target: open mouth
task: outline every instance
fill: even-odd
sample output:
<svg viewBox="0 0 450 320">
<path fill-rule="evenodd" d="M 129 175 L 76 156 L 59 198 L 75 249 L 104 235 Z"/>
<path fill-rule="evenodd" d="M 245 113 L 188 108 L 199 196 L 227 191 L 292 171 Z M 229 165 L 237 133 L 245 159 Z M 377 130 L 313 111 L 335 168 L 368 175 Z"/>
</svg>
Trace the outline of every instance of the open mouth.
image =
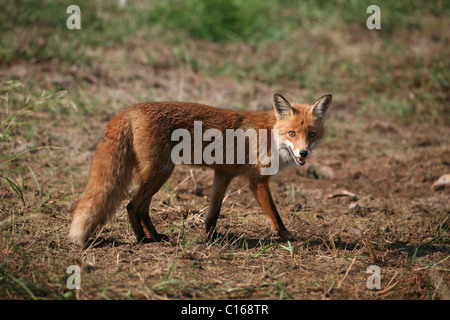
<svg viewBox="0 0 450 320">
<path fill-rule="evenodd" d="M 306 162 L 306 160 L 300 157 L 296 157 L 293 152 L 291 148 L 289 147 L 286 148 L 289 150 L 289 151 L 294 160 L 297 165 L 304 165 Z"/>
</svg>

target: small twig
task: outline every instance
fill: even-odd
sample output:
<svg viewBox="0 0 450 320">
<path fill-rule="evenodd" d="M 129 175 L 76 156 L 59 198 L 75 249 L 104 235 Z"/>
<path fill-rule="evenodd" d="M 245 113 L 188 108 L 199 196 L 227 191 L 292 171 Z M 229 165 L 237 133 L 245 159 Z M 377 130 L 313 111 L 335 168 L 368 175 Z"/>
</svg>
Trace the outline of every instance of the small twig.
<svg viewBox="0 0 450 320">
<path fill-rule="evenodd" d="M 372 232 L 370 231 L 368 232 L 363 232 L 362 234 L 362 238 L 364 243 L 369 250 L 369 252 L 371 256 L 371 262 L 374 263 L 377 261 L 377 258 L 374 252 L 372 238 Z"/>
<path fill-rule="evenodd" d="M 185 178 L 180 182 L 172 189 L 172 193 L 176 191 L 183 183 L 190 179 L 191 179 L 192 176 L 188 176 Z M 194 181 L 195 183 L 195 180 Z"/>
<path fill-rule="evenodd" d="M 385 289 L 378 292 L 377 293 L 378 295 L 383 294 L 387 292 L 397 286 L 398 282 L 394 283 L 392 286 L 385 288 Z"/>
<path fill-rule="evenodd" d="M 228 197 L 235 194 L 240 194 L 241 191 L 248 186 L 248 184 L 244 186 L 237 190 L 226 195 L 223 200 L 222 203 L 223 204 Z"/>
<path fill-rule="evenodd" d="M 398 271 L 396 271 L 391 279 L 388 283 L 387 286 L 389 286 L 393 281 L 397 275 L 398 273 Z"/>
<path fill-rule="evenodd" d="M 193 171 L 194 170 L 190 169 L 190 176 L 192 177 L 194 184 L 194 190 L 198 191 L 197 190 L 197 185 L 196 180 L 194 176 Z"/>
<path fill-rule="evenodd" d="M 338 289 L 342 284 L 343 282 L 346 278 L 353 265 L 356 260 L 356 257 L 354 257 L 346 272 L 344 276 L 339 282 L 337 286 Z"/>
<path fill-rule="evenodd" d="M 330 245 L 329 247 L 325 240 L 321 239 L 323 243 L 334 257 L 337 258 L 339 257 L 339 248 L 337 248 L 333 238 L 335 236 L 333 235 L 329 237 Z M 330 247 L 331 245 L 331 249 Z"/>
<path fill-rule="evenodd" d="M 351 199 L 349 200 L 356 201 L 358 198 L 359 197 L 355 194 L 346 190 L 342 189 L 340 189 L 333 193 L 327 195 L 327 198 L 330 199 L 338 197 L 348 197 Z"/>
</svg>

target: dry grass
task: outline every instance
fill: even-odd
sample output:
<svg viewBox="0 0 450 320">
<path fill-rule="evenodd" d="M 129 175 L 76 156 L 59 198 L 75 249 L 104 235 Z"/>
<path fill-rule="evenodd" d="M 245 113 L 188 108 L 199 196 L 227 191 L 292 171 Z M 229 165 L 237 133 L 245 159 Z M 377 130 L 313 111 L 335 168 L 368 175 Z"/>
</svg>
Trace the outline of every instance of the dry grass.
<svg viewBox="0 0 450 320">
<path fill-rule="evenodd" d="M 450 278 L 449 239 L 449 190 L 432 191 L 430 187 L 433 181 L 449 171 L 448 82 L 449 31 L 444 26 L 445 17 L 426 7 L 420 26 L 408 26 L 408 21 L 399 19 L 399 30 L 391 25 L 380 32 L 367 30 L 363 24 L 333 16 L 328 25 L 323 22 L 320 9 L 311 4 L 311 27 L 287 29 L 286 35 L 252 43 L 237 38 L 223 42 L 177 37 L 177 33 L 167 32 L 163 38 L 157 29 L 139 27 L 136 32 L 117 42 L 112 41 L 113 30 L 103 32 L 111 44 L 105 47 L 98 38 L 89 38 L 80 52 L 69 39 L 67 45 L 45 47 L 50 57 L 15 52 L 17 58 L 9 58 L 1 49 L 0 78 L 2 82 L 0 90 L 0 299 L 448 299 Z M 302 237 L 300 243 L 284 243 L 271 234 L 269 225 L 247 187 L 235 193 L 247 183 L 242 178 L 232 182 L 218 224 L 222 237 L 206 243 L 202 215 L 207 207 L 212 174 L 209 170 L 180 167 L 152 201 L 152 218 L 158 231 L 169 235 L 170 242 L 136 245 L 123 204 L 113 219 L 95 234 L 87 248 L 81 249 L 69 244 L 66 238 L 72 210 L 85 183 L 95 145 L 107 123 L 117 111 L 137 101 L 170 100 L 196 101 L 226 108 L 255 110 L 271 108 L 271 96 L 280 90 L 286 97 L 310 102 L 327 91 L 334 94 L 326 138 L 305 167 L 293 167 L 273 178 L 271 188 L 283 220 L 291 232 Z M 75 264 L 81 267 L 81 290 L 67 289 L 67 267 Z M 380 266 L 382 288 L 370 291 L 366 284 L 369 265 Z M 29 38 L 21 50 L 33 52 L 35 43 Z M 343 189 L 356 196 L 327 197 Z M 334 174 L 325 178 L 312 172 L 322 168 Z M 123 18 L 139 17 L 135 11 L 125 11 Z M 21 26 L 11 30 L 26 33 L 30 26 Z M 116 31 L 120 34 L 127 29 L 119 24 Z M 111 17 L 119 17 L 122 13 L 112 10 Z M 159 37 L 145 36 L 144 30 Z M 33 32 L 42 31 L 40 24 Z"/>
</svg>

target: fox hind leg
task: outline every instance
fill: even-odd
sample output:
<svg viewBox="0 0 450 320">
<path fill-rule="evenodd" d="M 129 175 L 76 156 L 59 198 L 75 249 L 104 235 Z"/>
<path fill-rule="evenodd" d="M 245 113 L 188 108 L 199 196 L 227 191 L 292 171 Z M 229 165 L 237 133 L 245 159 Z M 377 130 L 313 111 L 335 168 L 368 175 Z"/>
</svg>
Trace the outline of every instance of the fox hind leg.
<svg viewBox="0 0 450 320">
<path fill-rule="evenodd" d="M 161 188 L 171 175 L 173 171 L 173 167 L 163 172 L 159 172 L 155 171 L 156 173 L 150 175 L 140 186 L 136 194 L 127 206 L 127 211 L 129 216 L 130 222 L 138 242 L 150 242 L 154 241 L 158 242 L 167 239 L 166 236 L 158 234 L 149 216 L 149 208 L 153 195 Z"/>
</svg>

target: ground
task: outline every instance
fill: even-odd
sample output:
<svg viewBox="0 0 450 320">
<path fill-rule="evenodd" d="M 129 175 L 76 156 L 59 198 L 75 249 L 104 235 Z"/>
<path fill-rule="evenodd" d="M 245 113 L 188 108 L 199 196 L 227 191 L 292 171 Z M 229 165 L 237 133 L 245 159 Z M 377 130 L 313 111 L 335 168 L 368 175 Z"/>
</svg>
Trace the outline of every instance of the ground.
<svg viewBox="0 0 450 320">
<path fill-rule="evenodd" d="M 22 46 L 2 47 L 0 65 L 0 151 L 0 270 L 0 299 L 450 299 L 450 274 L 449 187 L 434 191 L 431 186 L 439 177 L 450 172 L 449 77 L 449 30 L 446 16 L 432 11 L 425 11 L 422 25 L 385 26 L 385 30 L 368 30 L 365 24 L 345 22 L 318 27 L 321 18 L 313 19 L 313 27 L 287 31 L 287 36 L 254 43 L 247 39 L 211 39 L 199 36 L 171 34 L 161 38 L 160 29 L 143 29 L 106 45 L 86 42 L 86 49 L 79 49 L 70 39 L 49 50 L 47 24 L 36 22 L 38 31 L 47 33 L 45 37 L 33 39 L 31 25 L 8 27 L 26 38 Z M 243 110 L 272 109 L 272 95 L 280 91 L 288 100 L 311 103 L 327 92 L 333 94 L 325 138 L 304 166 L 293 166 L 273 177 L 270 186 L 280 214 L 290 232 L 301 237 L 299 242 L 285 243 L 272 233 L 270 226 L 242 177 L 235 179 L 230 186 L 218 221 L 219 237 L 214 241 L 206 241 L 203 221 L 213 176 L 212 170 L 179 166 L 151 203 L 151 218 L 159 232 L 167 235 L 170 241 L 137 245 L 124 208 L 136 191 L 135 184 L 111 221 L 97 231 L 85 249 L 69 243 L 67 237 L 72 211 L 85 185 L 96 144 L 107 124 L 118 111 L 135 102 L 175 100 L 200 102 L 218 107 Z M 79 266 L 81 274 L 81 289 L 70 289 L 66 282 L 71 274 L 66 272 L 70 265 Z M 381 281 L 379 288 L 369 289 L 378 275 Z M 380 272 L 372 274 L 368 266 L 374 266 Z M 448 8 L 445 2 L 439 2 L 444 13 Z M 6 42 L 16 43 L 9 32 Z M 117 18 L 122 12 L 114 9 L 112 15 Z"/>
</svg>

